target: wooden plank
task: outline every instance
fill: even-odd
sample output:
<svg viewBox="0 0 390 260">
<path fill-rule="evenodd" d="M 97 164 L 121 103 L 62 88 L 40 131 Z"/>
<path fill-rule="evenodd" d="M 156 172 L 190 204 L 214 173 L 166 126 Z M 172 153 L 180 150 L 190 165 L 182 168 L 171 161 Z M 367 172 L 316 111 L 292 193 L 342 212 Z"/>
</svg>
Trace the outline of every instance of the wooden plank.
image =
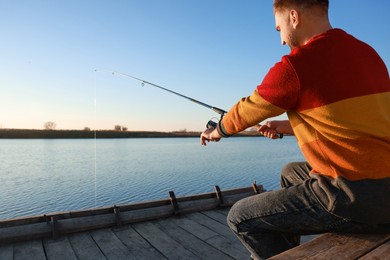
<svg viewBox="0 0 390 260">
<path fill-rule="evenodd" d="M 121 212 L 121 219 L 122 223 L 127 224 L 135 223 L 140 222 L 154 220 L 168 217 L 173 216 L 174 212 L 172 206 L 170 205 L 166 205 L 166 206 L 144 209 L 137 210 L 124 212 Z"/>
<path fill-rule="evenodd" d="M 16 226 L 20 225 L 31 224 L 42 222 L 44 222 L 46 221 L 44 217 L 42 216 L 34 216 L 30 217 L 24 217 L 9 219 L 4 220 L 0 220 L 0 228 Z"/>
<path fill-rule="evenodd" d="M 237 238 L 234 242 L 229 240 L 222 236 L 217 236 L 206 240 L 206 242 L 222 251 L 226 254 L 235 259 L 249 259 L 250 255 L 249 253 Z"/>
<path fill-rule="evenodd" d="M 235 195 L 245 194 L 247 196 L 253 195 L 255 194 L 252 187 L 245 187 L 241 188 L 224 190 L 221 191 L 222 197 L 230 197 L 235 198 Z M 210 192 L 208 193 L 207 193 L 192 195 L 180 197 L 177 197 L 177 200 L 180 204 L 180 202 L 189 201 L 200 200 L 212 198 L 217 198 L 216 192 Z"/>
<path fill-rule="evenodd" d="M 202 240 L 206 240 L 208 239 L 219 235 L 218 233 L 192 220 L 186 217 L 180 217 L 178 218 L 174 218 L 175 223 L 183 229 L 189 232 L 197 237 Z"/>
<path fill-rule="evenodd" d="M 250 193 L 248 194 L 254 195 L 255 194 L 253 189 L 251 185 L 250 187 L 245 187 L 236 189 L 224 190 L 222 192 L 222 196 L 227 196 L 240 194 L 245 193 Z M 262 186 L 260 185 L 258 185 L 259 189 L 261 188 L 262 190 Z"/>
<path fill-rule="evenodd" d="M 170 205 L 170 200 L 168 199 L 163 199 L 161 200 L 147 201 L 130 204 L 124 205 L 117 205 L 120 206 L 121 212 L 136 210 L 148 208 L 151 208 L 163 206 Z"/>
<path fill-rule="evenodd" d="M 311 258 L 330 259 L 335 258 L 352 259 L 357 258 L 371 251 L 379 244 L 387 240 L 390 236 L 389 234 L 343 234 L 327 233 L 303 244 L 298 247 L 291 249 L 269 259 L 304 259 Z"/>
<path fill-rule="evenodd" d="M 230 240 L 230 241 L 234 242 L 238 239 L 237 238 L 234 234 L 227 226 L 220 223 L 214 220 L 203 214 L 199 213 L 195 213 L 184 216 L 194 221 L 223 236 Z"/>
<path fill-rule="evenodd" d="M 116 235 L 127 247 L 133 256 L 140 260 L 161 259 L 167 259 L 153 247 L 141 236 L 131 227 L 127 226 L 127 227 L 118 228 L 112 229 Z"/>
<path fill-rule="evenodd" d="M 46 239 L 43 241 L 47 259 L 52 260 L 50 259 L 57 260 L 70 260 L 74 259 L 76 260 L 77 258 L 75 254 L 67 237 L 61 237 L 57 239 Z"/>
<path fill-rule="evenodd" d="M 72 233 L 92 230 L 102 228 L 112 227 L 112 226 L 116 225 L 115 218 L 115 214 L 105 214 L 101 215 L 91 216 L 69 219 L 65 219 L 57 221 L 57 226 L 59 234 L 67 234 Z"/>
<path fill-rule="evenodd" d="M 229 207 L 236 203 L 238 201 L 244 198 L 246 198 L 255 195 L 253 192 L 248 192 L 250 193 L 243 193 L 230 196 L 227 196 L 223 197 L 224 204 L 222 205 L 226 206 L 230 206 Z"/>
<path fill-rule="evenodd" d="M 228 208 L 223 208 L 217 209 L 218 213 L 219 211 L 220 213 L 225 215 L 226 216 L 227 216 L 229 212 L 231 207 L 226 207 Z"/>
<path fill-rule="evenodd" d="M 133 225 L 133 228 L 145 239 L 154 247 L 163 254 L 166 258 L 171 259 L 200 259 L 194 254 L 186 249 L 176 241 L 170 237 L 157 227 L 154 223 L 148 222 L 144 223 L 141 223 Z"/>
<path fill-rule="evenodd" d="M 42 242 L 41 240 L 30 240 L 32 241 L 28 241 L 17 243 L 14 246 L 14 259 L 17 260 L 38 260 L 43 259 L 41 260 L 46 260 L 46 258 Z"/>
<path fill-rule="evenodd" d="M 196 255 L 201 259 L 233 259 L 219 250 L 202 240 L 198 238 L 184 229 L 177 225 L 177 220 L 171 219 L 161 220 L 157 222 L 157 226 L 172 238 L 182 245 L 187 249 Z"/>
<path fill-rule="evenodd" d="M 191 201 L 187 201 L 179 203 L 179 209 L 178 213 L 182 214 L 186 214 L 205 210 L 211 210 L 217 208 L 219 205 L 219 200 L 216 198 L 212 198 L 210 199 L 197 200 Z"/>
<path fill-rule="evenodd" d="M 211 230 L 217 233 L 217 236 L 213 236 L 205 240 L 207 243 L 224 252 L 233 258 L 238 259 L 249 259 L 249 254 L 248 252 L 238 239 L 228 227 L 214 220 L 203 214 L 199 213 L 194 213 L 187 216 L 186 217 Z M 192 234 L 197 235 L 197 232 Z"/>
<path fill-rule="evenodd" d="M 388 240 L 388 241 L 372 251 L 365 255 L 360 258 L 360 260 L 371 260 L 373 259 L 390 260 L 390 240 Z"/>
<path fill-rule="evenodd" d="M 318 254 L 317 256 L 324 259 L 333 259 L 337 257 L 341 257 L 345 259 L 352 259 L 357 258 L 365 254 L 370 251 L 374 248 L 385 239 L 389 235 L 383 234 L 333 234 L 332 238 L 334 241 L 333 246 L 329 249 Z"/>
<path fill-rule="evenodd" d="M 12 244 L 9 244 L 5 245 L 0 245 L 0 259 L 5 260 L 12 260 L 13 258 L 13 246 Z"/>
<path fill-rule="evenodd" d="M 15 226 L 3 228 L 0 228 L 0 244 L 2 243 L 6 243 L 22 241 L 33 239 L 49 237 L 53 234 L 52 233 L 50 226 L 45 222 L 43 223 L 37 223 L 29 225 Z"/>
<path fill-rule="evenodd" d="M 86 232 L 82 232 L 80 233 L 72 234 L 68 236 L 69 240 L 74 251 L 78 259 L 89 260 L 101 260 L 106 259 L 106 258 L 91 236 L 90 233 Z"/>
<path fill-rule="evenodd" d="M 100 230 L 92 231 L 91 234 L 92 238 L 94 239 L 96 243 L 107 259 L 136 259 L 131 253 L 128 249 L 119 239 L 112 231 L 111 229 L 102 229 Z"/>
<path fill-rule="evenodd" d="M 227 219 L 226 215 L 224 215 L 219 212 L 215 210 L 211 210 L 213 211 L 202 211 L 201 213 L 217 221 L 222 224 L 227 226 Z"/>
</svg>

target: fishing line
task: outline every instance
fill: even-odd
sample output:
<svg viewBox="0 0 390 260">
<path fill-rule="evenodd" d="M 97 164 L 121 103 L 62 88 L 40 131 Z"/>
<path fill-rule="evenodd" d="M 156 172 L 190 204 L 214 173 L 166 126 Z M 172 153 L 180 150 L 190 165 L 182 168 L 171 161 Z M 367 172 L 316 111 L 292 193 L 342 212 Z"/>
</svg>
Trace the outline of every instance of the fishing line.
<svg viewBox="0 0 390 260">
<path fill-rule="evenodd" d="M 96 131 L 97 125 L 97 75 L 95 72 L 94 89 L 94 134 L 94 207 L 97 207 L 97 135 Z"/>
</svg>

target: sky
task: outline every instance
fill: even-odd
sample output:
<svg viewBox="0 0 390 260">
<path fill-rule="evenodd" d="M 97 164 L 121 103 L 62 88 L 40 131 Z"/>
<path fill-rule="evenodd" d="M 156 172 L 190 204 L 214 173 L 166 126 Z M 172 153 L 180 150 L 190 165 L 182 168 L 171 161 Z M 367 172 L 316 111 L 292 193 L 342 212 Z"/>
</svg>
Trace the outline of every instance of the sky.
<svg viewBox="0 0 390 260">
<path fill-rule="evenodd" d="M 251 94 L 271 67 L 289 52 L 289 47 L 281 45 L 279 33 L 275 29 L 271 0 L 119 0 L 113 1 L 93 0 L 0 0 L 0 128 L 43 129 L 45 122 L 56 122 L 56 129 L 113 129 L 115 125 L 125 126 L 131 131 L 202 131 L 209 119 L 220 117 L 215 112 L 172 94 L 147 85 L 143 86 L 136 80 L 112 74 L 113 71 L 124 73 L 149 81 L 216 107 L 228 110 L 241 98 Z M 343 29 L 374 47 L 386 64 L 390 65 L 390 15 L 390 0 L 331 0 L 329 13 L 332 27 Z M 287 118 L 283 115 L 277 119 Z"/>
</svg>

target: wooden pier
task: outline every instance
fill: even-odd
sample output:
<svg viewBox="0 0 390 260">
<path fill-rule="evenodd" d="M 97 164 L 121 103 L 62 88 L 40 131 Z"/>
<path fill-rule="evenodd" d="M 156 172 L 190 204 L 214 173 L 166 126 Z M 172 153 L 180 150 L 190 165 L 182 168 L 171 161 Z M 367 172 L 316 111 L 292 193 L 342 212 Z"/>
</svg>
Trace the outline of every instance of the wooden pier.
<svg viewBox="0 0 390 260">
<path fill-rule="evenodd" d="M 227 226 L 226 218 L 230 207 L 237 201 L 243 198 L 263 192 L 262 186 L 254 184 L 248 187 L 223 191 L 216 185 L 214 192 L 177 198 L 173 192 L 169 192 L 169 198 L 161 200 L 86 210 L 54 213 L 37 216 L 0 221 L 0 259 L 248 259 L 249 255 L 247 251 Z"/>
<path fill-rule="evenodd" d="M 38 239 L 9 244 L 0 245 L 0 259 L 99 259 L 225 259 L 249 259 L 249 254 L 229 229 L 226 223 L 226 216 L 229 209 L 218 209 L 214 210 L 192 213 L 180 216 L 116 227 L 94 230 L 62 236 L 55 239 L 51 238 Z"/>
<path fill-rule="evenodd" d="M 254 195 L 263 191 L 262 187 L 255 184 L 251 187 L 222 191 L 216 185 L 215 192 L 185 197 L 177 198 L 173 192 L 169 192 L 170 199 L 88 210 L 56 213 L 33 217 L 0 221 L 0 259 L 35 259 L 154 259 L 228 259 L 249 259 L 249 253 L 230 230 L 226 221 L 227 215 L 231 205 L 242 198 Z M 390 259 L 390 234 L 324 234 L 272 258 L 273 259 Z M 304 241 L 308 240 L 307 236 Z"/>
</svg>

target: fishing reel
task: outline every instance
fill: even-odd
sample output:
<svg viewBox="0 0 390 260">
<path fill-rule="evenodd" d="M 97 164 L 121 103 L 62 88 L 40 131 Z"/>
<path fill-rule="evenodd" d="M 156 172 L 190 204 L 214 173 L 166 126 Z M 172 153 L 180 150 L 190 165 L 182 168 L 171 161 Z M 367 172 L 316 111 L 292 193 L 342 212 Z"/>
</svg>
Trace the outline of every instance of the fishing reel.
<svg viewBox="0 0 390 260">
<path fill-rule="evenodd" d="M 219 121 L 217 118 L 212 118 L 207 122 L 206 127 L 207 129 L 212 128 L 214 129 L 218 127 L 217 126 Z"/>
</svg>

